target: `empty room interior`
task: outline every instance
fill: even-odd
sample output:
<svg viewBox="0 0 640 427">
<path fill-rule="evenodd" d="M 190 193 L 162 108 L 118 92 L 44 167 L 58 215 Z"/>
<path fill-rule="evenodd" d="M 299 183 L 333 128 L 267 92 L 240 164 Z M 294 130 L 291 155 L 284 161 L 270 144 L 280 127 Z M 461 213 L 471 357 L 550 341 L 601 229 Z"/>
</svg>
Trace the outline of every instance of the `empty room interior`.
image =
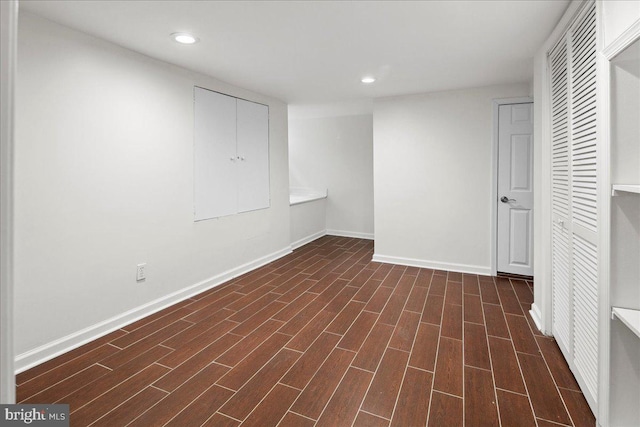
<svg viewBox="0 0 640 427">
<path fill-rule="evenodd" d="M 0 297 L 0 403 L 23 413 L 38 404 L 62 409 L 70 426 L 601 426 L 640 427 L 640 0 L 389 1 L 0 1 L 1 6 Z M 19 413 L 5 409 L 0 424 Z"/>
</svg>

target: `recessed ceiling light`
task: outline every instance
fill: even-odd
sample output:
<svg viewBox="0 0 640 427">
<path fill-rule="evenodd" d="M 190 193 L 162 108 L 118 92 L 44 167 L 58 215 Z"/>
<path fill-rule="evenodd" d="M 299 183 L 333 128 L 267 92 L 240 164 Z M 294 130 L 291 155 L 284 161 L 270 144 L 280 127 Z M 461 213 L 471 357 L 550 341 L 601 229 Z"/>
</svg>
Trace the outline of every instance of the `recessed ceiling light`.
<svg viewBox="0 0 640 427">
<path fill-rule="evenodd" d="M 177 42 L 183 44 L 193 44 L 198 42 L 199 40 L 198 38 L 190 34 L 181 32 L 179 33 L 175 33 L 171 34 L 171 37 Z"/>
<path fill-rule="evenodd" d="M 373 77 L 367 76 L 368 77 L 363 77 L 361 80 L 362 83 L 369 84 L 374 82 L 377 80 Z"/>
</svg>

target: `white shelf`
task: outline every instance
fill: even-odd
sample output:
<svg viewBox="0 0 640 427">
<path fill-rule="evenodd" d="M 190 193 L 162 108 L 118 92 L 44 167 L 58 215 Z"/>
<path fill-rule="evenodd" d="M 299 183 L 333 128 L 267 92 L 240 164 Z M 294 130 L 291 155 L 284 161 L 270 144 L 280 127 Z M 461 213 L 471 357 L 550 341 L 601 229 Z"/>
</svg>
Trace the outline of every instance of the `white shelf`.
<svg viewBox="0 0 640 427">
<path fill-rule="evenodd" d="M 326 199 L 328 195 L 327 189 L 323 190 L 318 190 L 302 188 L 291 188 L 290 191 L 290 206 L 292 206 L 317 200 Z"/>
<path fill-rule="evenodd" d="M 616 192 L 620 192 L 635 193 L 640 194 L 640 185 L 628 185 L 618 184 L 612 186 L 612 195 L 616 196 Z"/>
<path fill-rule="evenodd" d="M 640 310 L 635 310 L 616 307 L 612 307 L 612 314 L 625 324 L 631 331 L 639 337 L 640 337 Z"/>
</svg>

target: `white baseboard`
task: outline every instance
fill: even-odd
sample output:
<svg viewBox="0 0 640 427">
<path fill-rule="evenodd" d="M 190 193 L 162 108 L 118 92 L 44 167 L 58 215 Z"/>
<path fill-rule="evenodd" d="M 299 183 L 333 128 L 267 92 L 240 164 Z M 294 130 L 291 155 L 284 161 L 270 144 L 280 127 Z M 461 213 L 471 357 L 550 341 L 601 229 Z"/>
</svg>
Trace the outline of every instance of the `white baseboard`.
<svg viewBox="0 0 640 427">
<path fill-rule="evenodd" d="M 331 229 L 327 229 L 326 232 L 327 235 L 343 237 L 348 237 L 357 238 L 361 239 L 374 240 L 374 234 L 372 233 L 353 232 L 349 231 Z"/>
<path fill-rule="evenodd" d="M 542 320 L 541 312 L 538 306 L 534 303 L 533 303 L 529 312 L 530 315 L 535 324 L 539 331 L 544 332 L 542 327 L 542 323 L 541 318 Z"/>
<path fill-rule="evenodd" d="M 202 292 L 220 285 L 232 279 L 278 259 L 292 252 L 289 246 L 278 251 L 242 265 L 170 294 L 106 320 L 16 356 L 15 361 L 15 371 L 19 373 L 31 368 L 116 330 Z"/>
<path fill-rule="evenodd" d="M 326 235 L 336 236 L 341 237 L 347 237 L 372 240 L 374 239 L 374 235 L 370 233 L 351 232 L 347 231 L 339 230 L 327 229 L 329 230 L 323 230 L 302 238 L 292 243 L 291 245 L 292 251 L 311 242 L 317 239 Z"/>
<path fill-rule="evenodd" d="M 470 265 L 439 262 L 433 261 L 399 257 L 374 254 L 372 260 L 375 262 L 388 263 L 409 266 L 442 270 L 465 273 L 491 276 L 491 268 L 487 267 Z"/>
<path fill-rule="evenodd" d="M 326 235 L 326 230 L 322 230 L 317 232 L 296 241 L 291 244 L 291 249 L 294 250 L 311 242 L 317 239 Z"/>
</svg>

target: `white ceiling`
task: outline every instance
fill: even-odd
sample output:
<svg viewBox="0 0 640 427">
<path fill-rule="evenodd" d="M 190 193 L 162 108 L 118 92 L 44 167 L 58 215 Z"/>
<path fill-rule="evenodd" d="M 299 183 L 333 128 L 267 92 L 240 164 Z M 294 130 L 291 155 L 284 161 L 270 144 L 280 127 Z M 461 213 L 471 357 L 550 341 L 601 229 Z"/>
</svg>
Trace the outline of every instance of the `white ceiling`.
<svg viewBox="0 0 640 427">
<path fill-rule="evenodd" d="M 278 98 L 292 104 L 315 104 L 506 83 L 526 82 L 532 79 L 533 56 L 557 23 L 568 5 L 569 0 L 555 0 L 378 2 L 364 1 L 20 1 L 22 9 L 158 59 L 213 76 L 221 80 Z M 202 40 L 197 45 L 183 46 L 171 41 L 169 34 L 181 31 L 192 32 Z M 363 85 L 359 79 L 364 75 L 373 75 L 379 80 L 372 85 Z"/>
</svg>

